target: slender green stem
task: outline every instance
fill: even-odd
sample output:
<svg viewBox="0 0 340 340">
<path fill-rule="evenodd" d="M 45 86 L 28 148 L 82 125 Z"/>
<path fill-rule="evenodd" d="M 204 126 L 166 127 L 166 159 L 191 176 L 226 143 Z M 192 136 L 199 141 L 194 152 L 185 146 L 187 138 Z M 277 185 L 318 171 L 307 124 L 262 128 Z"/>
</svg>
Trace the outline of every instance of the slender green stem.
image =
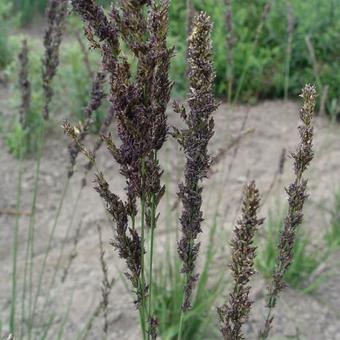
<svg viewBox="0 0 340 340">
<path fill-rule="evenodd" d="M 154 237 L 156 225 L 156 200 L 154 192 L 152 195 L 151 220 L 151 227 L 150 248 L 150 252 L 149 257 L 150 255 L 149 264 L 149 306 L 148 308 L 149 312 L 149 316 L 151 319 L 153 313 L 152 306 L 152 299 L 153 273 L 153 265 L 154 243 Z M 151 333 L 151 322 L 149 319 L 150 327 L 149 325 L 148 339 L 150 339 Z"/>
<path fill-rule="evenodd" d="M 145 319 L 144 315 L 143 308 L 139 307 L 138 309 L 139 313 L 140 322 L 143 338 L 144 340 L 145 338 Z M 132 229 L 135 230 L 135 216 L 133 216 L 131 217 L 132 223 Z M 140 279 L 139 281 L 139 285 L 142 286 L 141 281 Z"/>
<path fill-rule="evenodd" d="M 45 327 L 44 328 L 43 334 L 41 336 L 39 340 L 45 340 L 47 338 L 48 334 L 49 331 L 56 317 L 56 316 L 54 313 L 50 315 Z"/>
<path fill-rule="evenodd" d="M 38 145 L 38 149 L 37 153 L 35 175 L 33 193 L 32 200 L 29 223 L 27 239 L 25 256 L 24 275 L 23 290 L 22 295 L 22 312 L 21 319 L 22 317 L 21 338 L 24 330 L 24 325 L 26 321 L 26 300 L 27 288 L 28 290 L 28 320 L 27 324 L 28 330 L 28 334 L 30 334 L 32 325 L 30 322 L 31 318 L 32 294 L 33 281 L 32 283 L 33 272 L 34 242 L 35 221 L 36 207 L 38 187 L 40 175 L 40 169 L 42 156 L 43 154 L 45 138 L 43 127 L 39 134 Z M 27 280 L 27 275 L 28 277 L 28 283 Z"/>
<path fill-rule="evenodd" d="M 29 228 L 29 258 L 29 288 L 28 290 L 29 294 L 28 298 L 29 298 L 28 308 L 29 314 L 29 321 L 28 323 L 29 327 L 34 327 L 30 322 L 32 315 L 32 305 L 33 283 L 33 264 L 34 250 L 35 228 L 36 204 L 37 201 L 38 185 L 40 174 L 40 168 L 43 149 L 43 145 L 41 145 L 39 153 L 37 162 L 34 189 L 31 212 L 31 216 Z M 29 337 L 30 339 L 31 330 L 29 330 Z"/>
<path fill-rule="evenodd" d="M 72 209 L 72 213 L 66 232 L 63 242 L 62 242 L 58 258 L 57 263 L 55 267 L 49 291 L 51 290 L 51 289 L 54 285 L 56 277 L 57 274 L 60 266 L 64 251 L 65 246 L 67 241 L 74 222 L 74 220 L 78 207 L 83 187 L 81 186 L 75 199 L 73 208 Z"/>
<path fill-rule="evenodd" d="M 44 256 L 43 261 L 39 275 L 38 282 L 37 290 L 36 292 L 32 310 L 32 315 L 30 323 L 33 324 L 34 316 L 35 318 L 35 313 L 39 296 L 40 296 L 42 283 L 45 272 L 47 261 L 48 256 L 50 252 L 54 235 L 59 218 L 63 205 L 69 183 L 69 179 L 68 177 L 64 186 L 62 194 L 56 214 L 52 228 L 49 235 L 48 243 Z M 30 340 L 30 335 L 29 338 Z"/>
<path fill-rule="evenodd" d="M 50 301 L 50 294 L 55 284 L 57 276 L 60 266 L 63 255 L 64 249 L 71 230 L 73 225 L 74 220 L 78 207 L 83 187 L 81 186 L 79 191 L 78 192 L 74 205 L 72 209 L 72 213 L 63 242 L 62 242 L 56 265 L 54 269 L 52 279 L 46 294 L 48 294 L 44 302 L 44 304 L 41 315 L 44 317 L 44 316 L 48 317 L 50 316 L 46 314 L 46 309 L 49 305 Z"/>
<path fill-rule="evenodd" d="M 60 326 L 57 338 L 57 340 L 62 340 L 63 338 L 66 322 L 67 322 L 70 312 L 73 300 L 74 290 L 76 289 L 74 289 L 70 297 L 69 303 L 68 303 L 66 311 L 63 319 Z"/>
<path fill-rule="evenodd" d="M 142 251 L 141 258 L 141 279 L 142 299 L 140 308 L 142 312 L 142 325 L 143 339 L 146 339 L 146 317 L 148 313 L 144 294 L 146 285 L 145 276 L 145 256 L 144 252 L 145 238 L 145 207 L 146 203 L 145 200 L 144 193 L 142 193 L 141 200 L 141 247 Z M 142 186 L 144 185 L 145 165 L 144 161 L 142 161 L 142 166 L 141 170 L 142 178 Z"/>
<path fill-rule="evenodd" d="M 178 334 L 178 335 L 177 339 L 180 340 L 182 339 L 182 332 L 183 326 L 184 316 L 184 312 L 182 308 L 180 318 L 180 320 Z M 184 301 L 184 296 L 183 298 L 183 303 Z"/>
<path fill-rule="evenodd" d="M 17 285 L 17 261 L 18 239 L 18 235 L 20 219 L 20 213 L 19 213 L 21 205 L 22 178 L 22 157 L 20 151 L 20 155 L 18 167 L 18 179 L 17 186 L 16 209 L 16 216 L 14 232 L 13 238 L 12 255 L 12 283 L 11 290 L 12 288 L 11 297 L 10 320 L 9 325 L 10 333 L 15 334 L 16 307 Z M 1 335 L 1 329 L 0 332 Z"/>
</svg>

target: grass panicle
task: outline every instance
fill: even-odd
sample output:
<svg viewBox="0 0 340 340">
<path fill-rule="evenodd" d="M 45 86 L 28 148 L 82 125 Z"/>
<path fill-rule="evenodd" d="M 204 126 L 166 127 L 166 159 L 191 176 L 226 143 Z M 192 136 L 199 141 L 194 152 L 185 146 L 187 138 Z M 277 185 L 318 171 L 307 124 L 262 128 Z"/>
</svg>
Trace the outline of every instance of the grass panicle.
<svg viewBox="0 0 340 340">
<path fill-rule="evenodd" d="M 27 125 L 27 121 L 31 108 L 32 94 L 31 87 L 31 83 L 29 79 L 29 50 L 26 38 L 22 42 L 21 50 L 18 58 L 20 67 L 19 76 L 19 84 L 21 95 L 21 102 L 19 114 L 20 116 L 20 122 L 23 129 L 25 129 Z"/>
<path fill-rule="evenodd" d="M 232 257 L 230 267 L 233 275 L 234 283 L 232 291 L 229 296 L 229 301 L 217 310 L 221 321 L 221 332 L 224 339 L 229 340 L 240 340 L 245 338 L 242 332 L 242 326 L 248 319 L 252 303 L 249 297 L 250 288 L 249 281 L 255 273 L 254 266 L 254 262 L 256 254 L 256 248 L 254 245 L 254 236 L 259 226 L 263 224 L 264 219 L 256 217 L 260 206 L 260 196 L 254 181 L 245 187 L 242 208 L 242 217 L 240 218 L 234 231 L 234 237 L 231 244 L 232 252 Z"/>
<path fill-rule="evenodd" d="M 52 85 L 52 81 L 56 74 L 59 63 L 59 51 L 62 40 L 66 20 L 68 4 L 68 0 L 49 0 L 46 10 L 47 25 L 44 36 L 44 41 L 45 54 L 42 61 L 43 66 L 42 71 L 42 76 L 44 96 L 45 102 L 43 116 L 47 121 L 49 118 L 50 104 L 54 93 Z"/>
<path fill-rule="evenodd" d="M 214 132 L 214 122 L 212 114 L 218 106 L 213 97 L 213 85 L 215 76 L 212 63 L 212 49 L 210 37 L 212 26 L 210 18 L 203 12 L 195 17 L 192 34 L 189 39 L 188 61 L 189 65 L 189 81 L 190 87 L 188 100 L 190 111 L 187 115 L 185 108 L 175 103 L 174 108 L 176 113 L 180 114 L 188 128 L 181 130 L 175 128 L 173 134 L 184 151 L 186 159 L 184 183 L 179 186 L 179 196 L 184 206 L 180 220 L 181 224 L 182 236 L 178 244 L 178 253 L 183 264 L 182 273 L 186 275 L 185 291 L 182 309 L 187 312 L 190 308 L 192 292 L 198 277 L 195 271 L 195 263 L 198 255 L 200 244 L 195 242 L 201 230 L 202 214 L 201 208 L 202 202 L 202 189 L 200 182 L 207 176 L 207 172 L 210 166 L 210 157 L 207 150 L 208 144 Z"/>
<path fill-rule="evenodd" d="M 267 304 L 268 312 L 264 326 L 258 335 L 262 339 L 267 339 L 272 326 L 273 318 L 272 313 L 273 309 L 276 305 L 280 292 L 284 289 L 286 285 L 284 280 L 284 276 L 293 261 L 294 255 L 294 242 L 298 228 L 302 221 L 303 217 L 303 207 L 307 196 L 306 192 L 307 184 L 307 180 L 302 176 L 313 158 L 314 154 L 312 145 L 313 141 L 313 117 L 316 99 L 316 91 L 314 86 L 307 85 L 303 88 L 301 96 L 304 102 L 303 107 L 300 109 L 299 116 L 302 123 L 299 127 L 300 141 L 296 151 L 291 154 L 294 164 L 294 169 L 295 177 L 294 181 L 286 190 L 288 197 L 288 211 L 281 233 L 278 246 L 279 251 L 273 275 L 272 282 L 268 289 L 268 300 Z"/>
<path fill-rule="evenodd" d="M 74 1 L 73 6 L 87 24 L 87 36 L 94 47 L 100 49 L 104 68 L 110 75 L 110 90 L 111 112 L 108 117 L 114 114 L 117 122 L 117 131 L 121 144 L 116 147 L 110 134 L 101 136 L 107 148 L 120 167 L 120 173 L 125 177 L 127 198 L 126 202 L 110 191 L 108 184 L 101 172 L 96 175 L 96 189 L 106 203 L 106 208 L 116 224 L 113 246 L 118 250 L 120 257 L 126 261 L 129 271 L 127 275 L 136 294 L 135 304 L 140 310 L 144 337 L 154 337 L 157 322 L 153 316 L 151 299 L 154 232 L 157 220 L 157 206 L 164 193 L 165 188 L 161 184 L 162 171 L 157 158 L 157 153 L 162 147 L 167 137 L 168 130 L 166 108 L 169 101 L 172 84 L 169 78 L 169 68 L 173 50 L 167 47 L 168 18 L 169 3 L 165 0 L 159 3 L 143 1 L 122 1 L 119 7 L 112 7 L 110 20 L 94 1 Z M 77 129 L 65 122 L 64 127 L 66 133 L 71 136 L 82 152 L 89 158 L 91 163 L 95 163 L 94 154 L 82 145 Z M 149 283 L 146 283 L 144 257 L 146 252 L 145 231 L 146 225 L 150 230 L 151 236 L 149 253 L 150 257 Z M 119 49 L 119 37 L 137 59 L 137 70 L 133 76 L 128 59 Z M 137 201 L 140 201 L 141 228 L 139 232 L 135 224 L 138 212 Z M 147 308 L 146 299 L 150 300 Z M 95 35 L 100 42 L 96 42 Z M 104 127 L 108 127 L 110 120 Z"/>
</svg>

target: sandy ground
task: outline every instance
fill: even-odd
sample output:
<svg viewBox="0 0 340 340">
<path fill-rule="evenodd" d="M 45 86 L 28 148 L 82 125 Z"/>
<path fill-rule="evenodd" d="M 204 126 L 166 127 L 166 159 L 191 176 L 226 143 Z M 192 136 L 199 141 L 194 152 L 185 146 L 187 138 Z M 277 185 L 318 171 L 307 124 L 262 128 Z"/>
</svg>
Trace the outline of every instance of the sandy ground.
<svg viewBox="0 0 340 340">
<path fill-rule="evenodd" d="M 109 314 L 109 339 L 135 340 L 139 338 L 138 319 L 131 297 L 119 278 L 119 270 L 124 268 L 109 244 L 113 232 L 101 201 L 91 186 L 92 173 L 88 177 L 89 185 L 82 190 L 76 210 L 76 204 L 83 172 L 83 161 L 79 161 L 75 175 L 69 184 L 51 245 L 51 251 L 48 257 L 42 295 L 38 300 L 40 313 L 37 319 L 47 323 L 46 310 L 41 314 L 46 297 L 50 297 L 46 309 L 55 313 L 54 330 L 62 322 L 70 300 L 71 305 L 63 339 L 74 339 L 75 334 L 85 326 L 100 300 L 100 290 L 102 277 L 99 260 L 97 225 L 102 226 L 110 277 L 117 279 L 110 297 Z M 216 114 L 216 133 L 212 141 L 211 152 L 217 154 L 219 150 L 227 147 L 240 132 L 250 130 L 237 147 L 232 148 L 214 168 L 214 172 L 205 183 L 204 201 L 205 215 L 203 245 L 213 217 L 217 215 L 218 231 L 218 256 L 214 268 L 217 272 L 226 271 L 229 260 L 229 243 L 233 224 L 237 215 L 243 185 L 249 179 L 254 178 L 265 199 L 261 214 L 266 217 L 269 209 L 275 207 L 275 202 L 285 202 L 283 186 L 288 184 L 292 178 L 291 160 L 286 161 L 284 172 L 271 191 L 282 149 L 293 150 L 297 140 L 297 117 L 298 107 L 295 102 L 265 102 L 254 107 L 222 105 Z M 287 289 L 281 299 L 275 314 L 274 330 L 271 339 L 340 339 L 340 267 L 336 260 L 339 253 L 327 261 L 328 273 L 327 280 L 312 294 L 307 295 L 297 290 Z M 329 217 L 319 206 L 331 207 L 333 193 L 340 180 L 340 126 L 333 126 L 326 118 L 316 118 L 315 143 L 316 156 L 309 172 L 309 189 L 310 197 L 307 204 L 304 227 L 311 241 L 310 247 L 323 247 L 323 236 Z M 58 127 L 64 117 L 55 117 L 55 127 L 50 129 L 43 156 L 38 186 L 34 246 L 34 271 L 33 280 L 35 288 L 50 233 L 66 181 L 67 153 L 67 140 Z M 161 214 L 158 235 L 158 252 L 163 253 L 165 239 L 173 236 L 177 221 L 176 212 L 171 212 L 171 207 L 176 200 L 177 184 L 181 177 L 184 160 L 174 141 L 170 137 L 161 156 L 161 165 L 165 168 L 164 180 L 168 186 L 168 195 L 160 207 Z M 10 298 L 11 252 L 15 216 L 0 213 L 0 314 L 6 333 Z M 0 210 L 15 210 L 18 163 L 8 152 L 2 139 L 0 145 Z M 247 329 L 252 340 L 263 320 L 265 303 L 263 293 L 265 285 L 261 278 L 256 278 L 252 293 L 256 301 Z M 26 159 L 22 162 L 23 178 L 21 210 L 28 213 L 31 209 L 35 176 L 35 160 Z M 19 292 L 18 305 L 20 310 L 21 288 L 24 275 L 25 247 L 30 218 L 23 215 L 20 219 L 17 280 Z M 119 176 L 117 167 L 104 149 L 97 156 L 114 192 L 122 193 L 123 183 Z M 74 239 L 78 229 L 80 234 L 75 257 L 71 265 L 65 283 L 60 281 L 74 248 Z M 102 330 L 102 320 L 101 316 L 94 321 L 89 339 L 105 339 Z M 54 287 L 50 287 L 50 281 L 62 249 L 61 264 Z M 75 214 L 69 235 L 66 235 L 74 210 Z M 170 121 L 173 125 L 177 119 L 170 111 Z"/>
</svg>

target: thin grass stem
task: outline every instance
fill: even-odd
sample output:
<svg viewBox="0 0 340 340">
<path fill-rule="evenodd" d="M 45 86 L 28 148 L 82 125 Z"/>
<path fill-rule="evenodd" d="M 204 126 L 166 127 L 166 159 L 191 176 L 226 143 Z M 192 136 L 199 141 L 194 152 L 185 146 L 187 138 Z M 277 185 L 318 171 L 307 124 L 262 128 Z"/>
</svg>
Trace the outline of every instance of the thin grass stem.
<svg viewBox="0 0 340 340">
<path fill-rule="evenodd" d="M 29 249 L 29 291 L 29 302 L 28 306 L 29 316 L 28 322 L 29 330 L 28 334 L 30 339 L 31 332 L 30 328 L 34 326 L 30 322 L 32 314 L 32 305 L 33 283 L 33 266 L 34 250 L 35 228 L 36 204 L 37 200 L 38 186 L 40 175 L 41 161 L 43 153 L 45 138 L 44 133 L 42 133 L 38 152 L 38 156 L 36 168 L 34 188 L 30 220 L 29 227 L 29 243 L 28 241 Z"/>
<path fill-rule="evenodd" d="M 68 188 L 69 184 L 69 178 L 67 178 L 67 179 L 64 186 L 59 204 L 54 221 L 52 228 L 49 235 L 48 243 L 44 256 L 43 261 L 39 275 L 38 282 L 37 290 L 35 296 L 31 316 L 32 314 L 32 318 L 31 323 L 32 325 L 34 320 L 38 299 L 40 295 L 42 283 L 45 272 L 47 261 L 48 256 L 50 252 L 54 235 L 59 218 L 63 205 Z"/>
<path fill-rule="evenodd" d="M 24 329 L 24 325 L 26 322 L 26 301 L 27 289 L 28 291 L 28 320 L 27 324 L 28 330 L 28 334 L 30 334 L 32 325 L 30 323 L 31 310 L 32 296 L 32 285 L 33 267 L 34 245 L 34 234 L 35 222 L 36 204 L 37 198 L 38 186 L 40 175 L 40 169 L 45 140 L 44 130 L 43 126 L 39 135 L 38 149 L 36 161 L 35 175 L 31 209 L 28 229 L 27 234 L 27 239 L 25 255 L 24 274 L 24 278 L 22 296 L 22 306 L 21 325 L 22 323 L 21 332 L 21 338 L 23 335 Z"/>
<path fill-rule="evenodd" d="M 72 209 L 72 213 L 67 229 L 64 239 L 62 242 L 61 247 L 57 261 L 56 265 L 54 268 L 53 274 L 47 293 L 48 294 L 44 302 L 44 305 L 42 311 L 43 318 L 46 314 L 46 308 L 48 307 L 50 300 L 50 294 L 55 284 L 58 272 L 60 268 L 61 261 L 63 256 L 65 246 L 71 230 L 73 225 L 74 220 L 78 207 L 83 187 L 82 185 L 79 190 L 78 193 Z"/>
<path fill-rule="evenodd" d="M 142 193 L 141 200 L 141 247 L 142 251 L 141 256 L 141 287 L 142 291 L 141 298 L 142 299 L 140 309 L 142 313 L 142 327 L 143 339 L 145 340 L 146 338 L 146 314 L 148 313 L 145 301 L 145 293 L 144 295 L 146 283 L 145 278 L 145 256 L 144 252 L 145 238 L 145 209 L 146 203 L 144 195 L 144 193 Z M 144 182 L 145 168 L 145 163 L 143 159 L 141 168 L 142 178 L 142 182 Z M 142 183 L 143 187 L 144 183 Z"/>
<path fill-rule="evenodd" d="M 149 321 L 150 325 L 148 335 L 148 340 L 150 339 L 151 333 L 151 320 L 153 312 L 152 307 L 152 296 L 153 274 L 153 266 L 154 244 L 154 237 L 156 225 L 156 209 L 155 194 L 152 195 L 151 220 L 151 230 L 150 245 L 150 249 L 149 270 L 149 308 L 148 306 L 150 320 Z"/>
<path fill-rule="evenodd" d="M 17 262 L 18 240 L 18 235 L 20 220 L 20 213 L 19 213 L 21 205 L 22 180 L 22 154 L 20 151 L 20 156 L 18 166 L 18 175 L 16 205 L 16 215 L 14 233 L 13 239 L 12 254 L 12 283 L 11 290 L 12 288 L 11 296 L 10 319 L 9 325 L 9 329 L 11 334 L 15 334 L 16 322 L 16 307 L 17 285 Z M 1 335 L 1 328 L 0 333 Z"/>
</svg>

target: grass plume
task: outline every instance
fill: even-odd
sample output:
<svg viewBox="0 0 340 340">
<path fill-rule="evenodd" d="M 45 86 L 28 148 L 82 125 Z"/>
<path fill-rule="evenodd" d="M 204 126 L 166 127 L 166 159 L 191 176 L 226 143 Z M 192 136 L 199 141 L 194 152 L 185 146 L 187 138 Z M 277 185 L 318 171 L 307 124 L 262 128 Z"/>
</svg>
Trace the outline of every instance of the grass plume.
<svg viewBox="0 0 340 340">
<path fill-rule="evenodd" d="M 189 69 L 188 75 L 190 88 L 188 101 L 190 109 L 188 115 L 185 108 L 175 103 L 174 108 L 177 113 L 181 115 L 188 128 L 182 130 L 174 129 L 174 135 L 180 145 L 183 149 L 186 157 L 185 174 L 185 180 L 179 187 L 179 196 L 183 205 L 183 211 L 180 219 L 182 236 L 178 243 L 178 253 L 183 265 L 182 272 L 185 276 L 184 297 L 182 307 L 183 311 L 179 328 L 179 339 L 181 336 L 184 313 L 190 310 L 192 294 L 198 276 L 195 272 L 195 264 L 199 251 L 200 243 L 195 242 L 201 231 L 202 213 L 201 209 L 202 201 L 202 188 L 200 183 L 207 175 L 210 165 L 210 157 L 207 150 L 208 144 L 214 132 L 214 122 L 212 114 L 218 106 L 213 97 L 213 85 L 215 76 L 212 64 L 212 49 L 210 37 L 212 27 L 211 20 L 205 13 L 201 12 L 194 18 L 193 31 L 189 39 L 188 57 Z"/>
<path fill-rule="evenodd" d="M 42 61 L 43 66 L 42 73 L 43 88 L 45 101 L 43 117 L 47 120 L 49 119 L 50 104 L 54 93 L 52 85 L 52 81 L 56 74 L 59 63 L 59 51 L 66 21 L 68 2 L 67 0 L 49 0 L 46 11 L 47 25 L 44 36 L 44 42 L 45 54 Z"/>
<path fill-rule="evenodd" d="M 24 130 L 27 125 L 27 121 L 31 108 L 31 84 L 29 78 L 29 50 L 26 38 L 22 42 L 21 50 L 19 56 L 19 63 L 20 67 L 19 76 L 19 83 L 21 95 L 20 116 L 20 122 Z"/>
<path fill-rule="evenodd" d="M 285 218 L 278 245 L 279 253 L 277 258 L 272 281 L 268 289 L 268 301 L 267 305 L 268 311 L 264 327 L 260 331 L 259 336 L 262 340 L 268 338 L 272 326 L 273 318 L 272 314 L 273 310 L 276 305 L 280 292 L 285 288 L 284 275 L 289 268 L 293 260 L 294 254 L 294 243 L 297 231 L 303 219 L 303 207 L 307 196 L 306 192 L 307 186 L 307 181 L 303 176 L 305 171 L 313 158 L 314 154 L 312 145 L 313 141 L 313 116 L 315 107 L 316 95 L 315 86 L 307 85 L 303 88 L 301 96 L 304 102 L 303 107 L 300 109 L 299 116 L 302 123 L 299 127 L 300 142 L 295 152 L 291 153 L 294 165 L 295 180 L 286 190 L 288 197 L 288 212 Z"/>
<path fill-rule="evenodd" d="M 249 297 L 250 287 L 249 282 L 255 272 L 254 267 L 254 262 L 256 254 L 256 248 L 253 243 L 255 234 L 258 228 L 262 224 L 264 220 L 257 217 L 257 213 L 260 206 L 260 197 L 254 181 L 245 187 L 242 208 L 242 215 L 237 224 L 234 231 L 234 237 L 231 244 L 232 250 L 232 257 L 230 266 L 234 280 L 234 285 L 232 291 L 229 296 L 229 301 L 217 310 L 221 321 L 221 332 L 225 340 L 240 340 L 245 338 L 242 332 L 242 326 L 248 318 L 252 304 L 252 302 Z"/>
</svg>

